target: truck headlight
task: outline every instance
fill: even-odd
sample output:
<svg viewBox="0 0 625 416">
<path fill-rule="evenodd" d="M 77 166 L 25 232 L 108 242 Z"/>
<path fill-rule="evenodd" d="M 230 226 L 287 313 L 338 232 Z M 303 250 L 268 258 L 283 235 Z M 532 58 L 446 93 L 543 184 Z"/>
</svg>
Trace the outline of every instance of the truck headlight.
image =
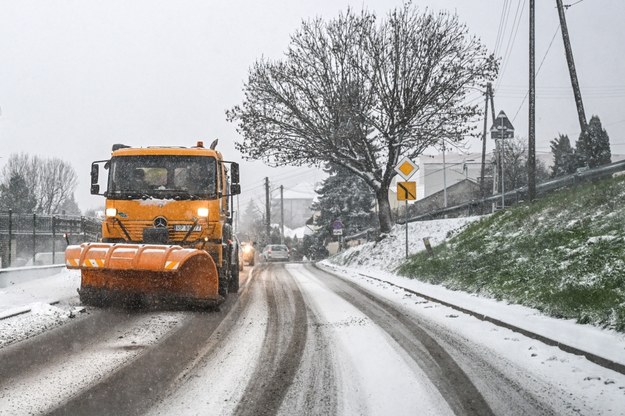
<svg viewBox="0 0 625 416">
<path fill-rule="evenodd" d="M 117 209 L 115 208 L 107 208 L 105 212 L 107 218 L 108 217 L 115 217 L 117 214 Z"/>
<path fill-rule="evenodd" d="M 197 213 L 198 217 L 205 217 L 205 218 L 209 216 L 209 209 L 207 208 L 198 208 Z"/>
</svg>

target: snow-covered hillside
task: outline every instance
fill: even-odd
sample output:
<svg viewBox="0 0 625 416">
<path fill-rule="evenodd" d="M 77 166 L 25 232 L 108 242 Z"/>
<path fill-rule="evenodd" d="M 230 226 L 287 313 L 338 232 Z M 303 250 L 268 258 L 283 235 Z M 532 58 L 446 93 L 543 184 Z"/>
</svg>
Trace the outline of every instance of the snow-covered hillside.
<svg viewBox="0 0 625 416">
<path fill-rule="evenodd" d="M 334 264 L 369 270 L 374 269 L 389 271 L 396 269 L 405 259 L 405 225 L 396 225 L 388 237 L 379 242 L 371 242 L 358 246 L 350 248 L 327 260 Z M 428 238 L 432 246 L 438 245 L 453 234 L 459 231 L 468 224 L 480 219 L 481 217 L 476 216 L 470 217 L 415 222 L 409 224 L 408 235 L 409 255 L 425 250 L 423 238 Z"/>
</svg>

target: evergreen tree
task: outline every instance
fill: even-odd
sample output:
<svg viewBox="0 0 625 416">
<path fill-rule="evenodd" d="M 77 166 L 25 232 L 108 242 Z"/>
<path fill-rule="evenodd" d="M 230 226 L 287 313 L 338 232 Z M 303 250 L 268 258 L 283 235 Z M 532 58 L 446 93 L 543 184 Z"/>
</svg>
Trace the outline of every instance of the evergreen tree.
<svg viewBox="0 0 625 416">
<path fill-rule="evenodd" d="M 280 229 L 277 225 L 271 228 L 270 240 L 269 243 L 272 244 L 280 244 L 281 242 L 281 236 Z"/>
<path fill-rule="evenodd" d="M 317 260 L 322 259 L 327 257 L 329 253 L 324 244 L 324 239 L 318 233 L 313 235 L 305 235 L 302 242 L 301 249 L 301 254 L 311 260 Z"/>
<path fill-rule="evenodd" d="M 37 203 L 35 195 L 32 189 L 28 186 L 24 177 L 19 174 L 15 173 L 9 178 L 8 183 L 0 184 L 0 209 L 5 210 L 11 209 L 16 213 L 31 213 L 36 209 Z"/>
<path fill-rule="evenodd" d="M 586 131 L 581 134 L 576 144 L 576 153 L 578 157 L 578 166 L 582 167 L 585 166 L 592 168 L 611 163 L 611 152 L 610 148 L 609 137 L 605 129 L 603 129 L 600 120 L 598 116 L 592 116 Z"/>
<path fill-rule="evenodd" d="M 551 150 L 554 158 L 554 164 L 552 167 L 551 178 L 558 177 L 573 173 L 574 173 L 577 167 L 577 160 L 574 149 L 570 146 L 570 141 L 567 135 L 560 134 L 558 138 L 554 139 L 550 143 Z"/>
<path fill-rule="evenodd" d="M 343 224 L 343 236 L 353 234 L 377 225 L 377 216 L 374 210 L 376 196 L 363 180 L 344 168 L 335 167 L 327 169 L 331 174 L 316 192 L 319 194 L 318 201 L 314 203 L 312 209 L 320 212 L 317 222 L 321 227 L 316 234 L 319 242 L 329 239 L 332 235 L 332 224 L 339 218 Z"/>
<path fill-rule="evenodd" d="M 246 207 L 244 212 L 239 216 L 239 228 L 238 232 L 242 241 L 261 241 L 266 231 L 265 232 L 266 227 L 264 223 L 264 218 L 260 209 L 254 201 L 250 200 Z"/>
</svg>

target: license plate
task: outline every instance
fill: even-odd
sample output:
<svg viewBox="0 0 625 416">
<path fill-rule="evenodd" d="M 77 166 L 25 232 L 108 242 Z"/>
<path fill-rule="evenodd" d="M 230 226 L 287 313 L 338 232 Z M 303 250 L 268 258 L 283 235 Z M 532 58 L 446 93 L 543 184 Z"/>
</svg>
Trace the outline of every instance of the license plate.
<svg viewBox="0 0 625 416">
<path fill-rule="evenodd" d="M 178 224 L 173 226 L 174 231 L 180 231 L 187 232 L 191 230 L 192 226 L 193 225 L 183 224 Z M 196 225 L 193 230 L 194 231 L 201 231 L 201 227 L 200 225 Z"/>
</svg>

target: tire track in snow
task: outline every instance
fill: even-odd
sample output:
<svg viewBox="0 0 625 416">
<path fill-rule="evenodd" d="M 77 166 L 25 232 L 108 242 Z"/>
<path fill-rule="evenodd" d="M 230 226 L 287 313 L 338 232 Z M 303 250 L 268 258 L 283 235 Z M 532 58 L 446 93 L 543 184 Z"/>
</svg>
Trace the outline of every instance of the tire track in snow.
<svg viewBox="0 0 625 416">
<path fill-rule="evenodd" d="M 246 386 L 249 382 L 260 353 L 267 324 L 267 309 L 265 297 L 265 290 L 258 278 L 260 273 L 259 268 L 254 268 L 246 284 L 242 284 L 238 302 L 233 306 L 232 311 L 223 321 L 195 360 L 187 366 L 188 370 L 181 374 L 168 394 L 161 397 L 147 414 L 151 416 L 172 415 L 231 415 L 241 398 Z"/>
<path fill-rule="evenodd" d="M 234 414 L 239 416 L 256 415 L 276 415 L 298 371 L 306 343 L 307 337 L 307 308 L 300 290 L 280 265 L 264 265 L 261 279 L 265 286 L 269 313 L 268 324 L 258 365 L 236 409 Z"/>
<path fill-rule="evenodd" d="M 218 311 L 196 312 L 187 317 L 177 330 L 170 333 L 167 338 L 147 350 L 130 363 L 111 374 L 101 382 L 90 387 L 52 411 L 47 415 L 111 415 L 115 414 L 126 415 L 143 414 L 188 371 L 190 366 L 197 364 L 198 358 L 205 350 L 204 346 L 231 311 L 236 314 L 240 309 L 231 309 L 240 297 L 233 294 L 227 298 Z M 230 331 L 230 327 L 222 330 Z"/>
<path fill-rule="evenodd" d="M 93 344 L 99 342 L 118 326 L 124 324 L 131 324 L 133 320 L 140 319 L 138 315 L 133 318 L 121 312 L 98 310 L 93 310 L 86 316 L 78 318 L 76 320 L 38 335 L 10 345 L 0 350 L 0 387 L 8 383 L 13 379 L 34 371 L 41 371 L 45 365 L 84 349 Z"/>
<path fill-rule="evenodd" d="M 66 345 L 61 338 L 66 334 L 72 336 L 71 328 L 62 327 L 46 336 L 32 338 L 23 349 L 19 343 L 15 345 L 16 349 L 32 353 L 22 358 L 27 361 L 32 360 L 33 365 L 25 368 L 24 363 L 13 365 L 12 371 L 24 371 L 19 373 L 13 373 L 11 378 L 3 384 L 0 394 L 0 409 L 5 410 L 11 415 L 41 414 L 68 399 L 87 386 L 97 383 L 108 374 L 123 366 L 178 325 L 181 314 L 141 314 L 132 316 L 104 311 L 97 315 L 98 319 L 87 320 L 90 324 L 97 323 L 103 324 L 100 333 L 93 333 L 94 326 L 85 332 L 81 332 L 82 343 L 63 349 Z M 111 327 L 109 321 L 104 318 L 108 315 L 115 324 Z M 41 352 L 42 357 L 38 357 L 37 351 Z M 93 339 L 89 340 L 89 335 L 93 335 Z"/>
<path fill-rule="evenodd" d="M 308 264 L 307 270 L 318 278 L 334 292 L 363 312 L 367 316 L 377 325 L 390 335 L 420 367 L 439 391 L 456 415 L 494 415 L 493 411 L 470 379 L 448 353 L 439 345 L 437 341 L 408 317 L 403 312 L 353 283 L 345 281 L 325 272 L 315 269 Z"/>
<path fill-rule="evenodd" d="M 589 414 L 593 412 L 583 399 L 567 390 L 559 383 L 552 383 L 540 378 L 514 360 L 507 359 L 491 347 L 461 333 L 456 325 L 447 325 L 432 319 L 430 314 L 424 315 L 412 308 L 413 304 L 422 302 L 406 301 L 405 296 L 400 302 L 392 297 L 385 297 L 384 292 L 374 290 L 371 295 L 380 299 L 385 299 L 392 304 L 404 306 L 414 322 L 434 337 L 437 341 L 463 369 L 471 379 L 491 407 L 494 413 L 508 416 L 539 415 Z M 331 271 L 328 274 L 368 291 L 373 288 L 364 281 L 342 276 Z M 373 287 L 395 287 L 379 281 Z M 511 340 L 515 338 L 513 331 L 509 331 Z M 430 300 L 437 304 L 436 300 L 426 297 L 422 299 Z M 449 317 L 456 317 L 453 315 L 446 315 L 447 324 Z M 508 328 L 499 329 L 507 333 Z M 488 331 L 498 330 L 495 326 Z"/>
<path fill-rule="evenodd" d="M 326 335 L 324 324 L 314 312 L 310 305 L 314 304 L 309 294 L 296 278 L 287 268 L 289 279 L 293 280 L 304 297 L 308 314 L 308 326 L 306 343 L 299 369 L 285 397 L 278 413 L 280 415 L 289 416 L 295 414 L 304 416 L 323 415 L 338 415 L 338 386 L 336 378 L 336 362 L 334 358 L 330 340 Z"/>
<path fill-rule="evenodd" d="M 364 313 L 332 290 L 314 273 L 310 272 L 300 265 L 291 265 L 286 268 L 291 272 L 304 293 L 313 315 L 318 317 L 320 324 L 319 328 L 329 341 L 327 349 L 333 360 L 333 371 L 336 382 L 338 405 L 334 415 L 383 415 L 387 414 L 400 415 L 422 414 L 427 415 L 453 415 L 452 410 L 426 374 L 384 330 Z"/>
<path fill-rule="evenodd" d="M 192 345 L 202 345 L 208 332 L 219 324 L 237 298 L 233 294 L 223 306 L 221 312 L 188 314 L 183 312 L 101 309 L 92 310 L 88 315 L 36 336 L 0 350 L 0 414 L 44 414 L 137 414 L 153 404 L 151 400 L 165 389 L 170 381 L 182 372 L 186 364 L 185 353 L 192 357 L 201 347 L 194 351 Z"/>
</svg>

